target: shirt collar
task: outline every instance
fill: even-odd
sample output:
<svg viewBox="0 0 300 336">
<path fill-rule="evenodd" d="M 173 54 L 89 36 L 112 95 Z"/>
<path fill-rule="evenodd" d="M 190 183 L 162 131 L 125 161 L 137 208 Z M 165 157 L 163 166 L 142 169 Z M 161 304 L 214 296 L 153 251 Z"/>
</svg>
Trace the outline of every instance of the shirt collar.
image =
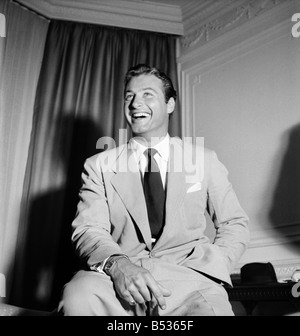
<svg viewBox="0 0 300 336">
<path fill-rule="evenodd" d="M 166 163 L 169 159 L 169 155 L 170 137 L 168 133 L 159 143 L 152 147 L 156 149 L 159 154 Z M 133 138 L 132 137 L 129 141 L 129 148 L 133 150 L 138 160 L 144 152 L 148 147 L 138 142 Z"/>
</svg>

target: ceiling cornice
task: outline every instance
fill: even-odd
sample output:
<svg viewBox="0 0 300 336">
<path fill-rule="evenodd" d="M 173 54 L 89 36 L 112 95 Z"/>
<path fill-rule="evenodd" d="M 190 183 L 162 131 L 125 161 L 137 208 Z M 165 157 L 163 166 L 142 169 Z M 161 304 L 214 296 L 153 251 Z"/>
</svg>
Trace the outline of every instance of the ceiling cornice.
<svg viewBox="0 0 300 336">
<path fill-rule="evenodd" d="M 50 19 L 56 19 L 97 24 L 116 27 L 136 29 L 177 35 L 181 36 L 181 42 L 182 50 L 186 52 L 193 48 L 197 47 L 208 42 L 217 37 L 263 13 L 281 4 L 296 2 L 296 0 L 173 0 L 93 0 L 12 0 L 25 6 Z"/>
<path fill-rule="evenodd" d="M 185 20 L 184 31 L 184 36 L 180 38 L 181 44 L 181 50 L 182 54 L 192 53 L 191 51 L 205 45 L 220 36 L 251 21 L 276 10 L 287 11 L 288 6 L 289 7 L 295 8 L 299 0 L 227 0 L 222 5 L 219 0 L 215 0 L 211 5 L 206 8 L 206 15 L 203 17 L 204 11 L 200 10 Z M 218 6 L 217 9 L 213 5 Z"/>
<path fill-rule="evenodd" d="M 204 23 L 209 20 L 213 17 L 219 17 L 223 15 L 223 13 L 229 10 L 233 7 L 235 7 L 245 0 L 203 0 L 196 3 L 191 3 L 190 8 L 183 8 L 183 12 L 184 34 L 186 35 L 197 26 Z"/>
<path fill-rule="evenodd" d="M 182 19 L 182 14 L 181 7 L 162 3 L 143 2 L 131 0 L 121 1 L 123 0 L 85 0 L 18 0 L 19 3 L 51 19 L 57 19 L 98 24 L 117 27 L 124 27 L 134 29 L 139 29 L 159 32 L 177 35 L 184 35 Z"/>
</svg>

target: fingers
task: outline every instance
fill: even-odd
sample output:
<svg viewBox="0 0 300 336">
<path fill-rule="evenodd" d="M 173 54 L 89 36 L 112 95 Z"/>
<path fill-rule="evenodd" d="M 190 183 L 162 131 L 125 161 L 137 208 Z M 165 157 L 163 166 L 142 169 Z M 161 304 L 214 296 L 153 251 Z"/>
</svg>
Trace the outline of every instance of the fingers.
<svg viewBox="0 0 300 336">
<path fill-rule="evenodd" d="M 146 302 L 151 301 L 151 294 L 146 286 L 137 285 L 133 283 L 131 283 L 127 288 L 121 295 L 121 297 L 131 305 L 135 305 L 136 303 L 141 304 L 145 303 Z"/>
<path fill-rule="evenodd" d="M 148 302 L 150 302 L 150 306 L 153 310 L 157 305 L 162 309 L 166 309 L 166 302 L 165 297 L 171 296 L 171 292 L 157 282 L 156 282 L 154 278 L 150 277 L 149 276 L 149 280 L 146 276 L 145 279 L 139 279 L 139 281 L 132 282 L 127 288 L 126 292 L 123 293 L 123 298 L 132 305 L 136 303 L 141 304 Z"/>
<path fill-rule="evenodd" d="M 123 299 L 131 305 L 135 305 L 136 303 L 135 299 L 133 297 L 129 291 L 128 290 L 124 290 L 126 291 L 123 291 L 120 295 Z"/>
<path fill-rule="evenodd" d="M 135 287 L 133 285 L 131 289 L 129 289 L 131 295 L 135 301 L 137 303 L 142 304 L 146 302 L 151 300 L 151 297 L 149 292 L 147 288 L 143 289 L 138 289 Z"/>
<path fill-rule="evenodd" d="M 130 304 L 139 303 L 137 304 L 142 304 L 146 302 L 151 302 L 154 307 L 157 305 L 162 309 L 166 309 L 166 302 L 165 297 L 171 296 L 171 292 L 156 281 L 148 270 L 136 265 L 125 259 L 120 259 L 118 262 L 117 267 L 113 268 L 111 274 L 114 284 L 119 295 Z"/>
<path fill-rule="evenodd" d="M 151 304 L 152 308 L 156 308 L 155 307 L 157 304 L 162 310 L 166 309 L 166 302 L 165 297 L 169 297 L 171 295 L 171 291 L 161 285 L 162 284 L 156 283 L 156 285 L 151 288 L 152 297 Z"/>
</svg>

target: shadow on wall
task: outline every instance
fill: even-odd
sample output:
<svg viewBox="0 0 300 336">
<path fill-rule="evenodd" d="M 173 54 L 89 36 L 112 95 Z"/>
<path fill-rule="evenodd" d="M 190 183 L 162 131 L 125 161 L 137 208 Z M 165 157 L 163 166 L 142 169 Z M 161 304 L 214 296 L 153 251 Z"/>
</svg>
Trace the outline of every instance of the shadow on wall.
<svg viewBox="0 0 300 336">
<path fill-rule="evenodd" d="M 270 220 L 274 227 L 274 229 L 284 236 L 291 231 L 286 230 L 289 225 L 294 224 L 293 229 L 292 236 L 289 246 L 291 249 L 300 251 L 300 239 L 299 241 L 300 233 L 300 124 L 298 124 L 289 131 L 288 136 L 288 142 L 281 166 L 277 183 L 274 192 L 273 200 L 269 216 Z M 294 237 L 295 234 L 296 240 Z"/>
<path fill-rule="evenodd" d="M 22 306 L 34 309 L 51 310 L 57 307 L 63 286 L 69 280 L 80 265 L 71 243 L 71 224 L 75 216 L 79 199 L 78 194 L 81 184 L 81 175 L 85 159 L 99 152 L 96 148 L 97 141 L 103 134 L 101 128 L 92 120 L 80 118 L 75 119 L 73 115 L 59 121 L 57 135 L 55 142 L 51 166 L 57 170 L 57 166 L 61 166 L 65 174 L 65 180 L 59 189 L 52 189 L 32 199 L 30 205 L 28 227 L 26 234 L 23 261 L 25 265 L 21 285 L 14 289 L 17 303 Z"/>
</svg>

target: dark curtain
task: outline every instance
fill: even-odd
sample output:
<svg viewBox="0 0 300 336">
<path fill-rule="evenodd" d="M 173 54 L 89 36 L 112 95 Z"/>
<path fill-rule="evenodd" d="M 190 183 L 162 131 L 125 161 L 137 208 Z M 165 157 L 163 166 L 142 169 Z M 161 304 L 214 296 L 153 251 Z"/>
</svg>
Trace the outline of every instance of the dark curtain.
<svg viewBox="0 0 300 336">
<path fill-rule="evenodd" d="M 97 140 L 104 136 L 114 138 L 117 144 L 123 140 L 119 136 L 119 129 L 126 129 L 126 123 L 123 113 L 123 77 L 128 68 L 138 63 L 145 63 L 159 68 L 168 73 L 177 89 L 176 44 L 176 37 L 164 34 L 67 22 L 55 21 L 50 23 L 36 97 L 32 133 L 23 192 L 22 211 L 18 241 L 18 248 L 15 267 L 13 288 L 10 301 L 14 304 L 35 309 L 54 309 L 57 305 L 63 285 L 67 282 L 79 266 L 70 242 L 71 230 L 71 223 L 75 215 L 81 181 L 80 177 L 85 159 L 99 151 L 96 147 Z M 170 120 L 170 134 L 180 136 L 180 116 L 177 108 Z"/>
</svg>

